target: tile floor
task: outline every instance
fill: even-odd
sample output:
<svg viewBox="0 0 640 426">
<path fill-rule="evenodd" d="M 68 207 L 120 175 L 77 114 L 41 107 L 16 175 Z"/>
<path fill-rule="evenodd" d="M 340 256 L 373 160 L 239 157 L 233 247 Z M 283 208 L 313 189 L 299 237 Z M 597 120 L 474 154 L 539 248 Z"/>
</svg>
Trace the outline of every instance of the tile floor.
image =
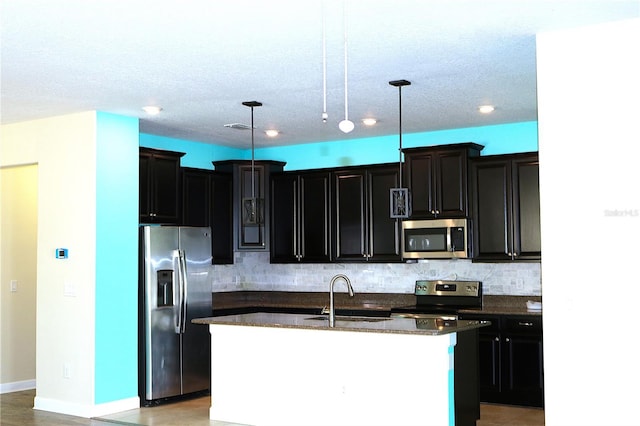
<svg viewBox="0 0 640 426">
<path fill-rule="evenodd" d="M 238 426 L 230 423 L 211 421 L 208 417 L 208 411 L 210 403 L 210 397 L 204 397 L 153 407 L 137 409 L 123 412 L 97 419 L 88 419 L 46 412 L 32 409 L 35 390 L 28 390 L 0 395 L 0 425 L 5 426 L 105 426 L 116 424 L 135 426 L 139 425 L 154 426 L 160 425 L 165 426 L 184 425 L 193 426 Z M 476 426 L 544 426 L 544 413 L 542 409 L 481 404 L 481 417 Z"/>
</svg>

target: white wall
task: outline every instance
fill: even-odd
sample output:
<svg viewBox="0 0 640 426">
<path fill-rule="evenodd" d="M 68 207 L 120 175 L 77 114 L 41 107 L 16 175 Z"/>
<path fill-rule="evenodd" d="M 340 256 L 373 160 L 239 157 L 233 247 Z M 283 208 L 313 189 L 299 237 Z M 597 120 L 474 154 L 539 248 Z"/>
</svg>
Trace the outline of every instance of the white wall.
<svg viewBox="0 0 640 426">
<path fill-rule="evenodd" d="M 38 280 L 37 303 L 37 363 L 36 370 L 37 390 L 35 406 L 56 411 L 73 411 L 54 405 L 83 406 L 93 404 L 95 304 L 94 299 L 95 267 L 95 113 L 82 113 L 10 125 L 2 127 L 3 144 L 2 161 L 8 163 L 25 161 L 38 163 L 39 177 L 37 272 Z M 69 248 L 69 259 L 61 260 L 55 258 L 55 250 L 59 247 Z M 69 378 L 62 377 L 65 365 L 69 372 Z M 74 296 L 65 296 L 65 290 L 72 292 Z M 31 158 L 25 158 L 25 152 L 35 156 Z"/>
<path fill-rule="evenodd" d="M 130 188 L 135 195 L 126 204 L 116 206 L 133 218 L 133 225 L 127 235 L 131 237 L 133 253 L 128 261 L 134 265 L 127 273 L 118 277 L 118 284 L 127 283 L 127 303 L 107 302 L 96 305 L 96 289 L 100 275 L 95 272 L 97 247 L 109 250 L 106 244 L 97 245 L 97 189 L 105 192 L 123 190 L 118 179 L 110 179 L 109 173 L 130 175 L 133 168 L 137 181 L 137 119 L 134 127 L 128 118 L 127 128 L 135 127 L 125 137 L 124 142 L 103 137 L 102 145 L 108 148 L 100 151 L 108 157 L 114 154 L 108 147 L 124 145 L 131 146 L 130 160 L 106 167 L 103 158 L 98 156 L 98 114 L 94 111 L 1 126 L 1 167 L 38 163 L 37 250 L 32 255 L 37 258 L 36 383 L 35 408 L 86 417 L 138 407 L 136 368 L 137 364 L 136 335 L 137 258 L 136 254 L 137 216 L 137 185 Z M 107 322 L 116 312 L 126 319 L 127 329 L 115 337 Z M 101 259 L 103 272 L 102 286 L 106 287 L 115 278 L 109 272 L 117 269 L 112 260 Z M 115 339 L 127 347 L 120 348 L 112 344 L 97 358 L 96 343 L 108 342 Z M 55 248 L 68 248 L 69 258 L 61 260 L 55 257 Z M 118 236 L 122 226 L 121 220 L 112 223 L 112 231 Z M 98 164 L 103 165 L 102 185 L 97 186 Z M 101 322 L 101 336 L 96 333 L 96 315 Z M 115 356 L 122 364 L 115 367 L 108 361 Z M 125 378 L 120 377 L 122 366 L 127 367 Z M 103 218 L 104 228 L 112 222 L 108 218 Z M 108 379 L 110 375 L 118 379 L 115 385 Z M 105 132 L 112 138 L 118 133 Z M 3 263 L 8 254 L 2 252 Z M 97 363 L 100 368 L 97 382 Z"/>
<path fill-rule="evenodd" d="M 0 258 L 0 393 L 34 388 L 36 373 L 36 307 L 37 193 L 38 170 L 36 165 L 21 166 L 0 168 L 0 239 L 1 243 Z M 11 281 L 16 281 L 16 291 L 11 290 Z"/>
<path fill-rule="evenodd" d="M 637 388 L 640 378 L 637 307 L 640 296 L 638 281 L 638 263 L 640 259 L 640 126 L 640 20 L 629 21 L 538 35 L 538 79 L 539 137 L 544 303 L 545 413 L 547 425 L 638 425 Z"/>
</svg>

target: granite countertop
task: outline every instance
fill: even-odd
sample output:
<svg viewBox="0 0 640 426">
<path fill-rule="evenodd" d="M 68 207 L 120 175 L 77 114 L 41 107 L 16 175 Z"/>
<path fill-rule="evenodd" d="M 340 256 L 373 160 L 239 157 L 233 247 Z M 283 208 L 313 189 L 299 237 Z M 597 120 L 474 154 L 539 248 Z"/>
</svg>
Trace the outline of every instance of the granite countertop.
<svg viewBox="0 0 640 426">
<path fill-rule="evenodd" d="M 330 303 L 328 293 L 322 292 L 249 291 L 240 291 L 238 292 L 229 292 L 213 293 L 213 308 L 214 314 L 241 309 L 297 309 L 312 310 L 318 313 Z M 416 296 L 412 294 L 400 293 L 356 293 L 354 297 L 349 297 L 347 293 L 337 292 L 335 296 L 336 313 L 344 310 L 365 311 L 383 316 L 389 313 L 394 308 L 415 305 L 416 301 Z M 538 302 L 542 301 L 540 296 L 484 295 L 482 309 L 463 310 L 459 312 L 469 314 L 506 315 L 541 315 L 541 311 L 528 310 L 526 304 L 529 300 Z"/>
<path fill-rule="evenodd" d="M 478 311 L 468 310 L 461 310 L 460 313 L 468 313 L 494 315 L 529 315 L 538 316 L 542 315 L 542 310 L 531 310 L 527 308 L 527 301 L 541 302 L 541 296 L 496 296 L 488 295 L 483 297 L 483 304 L 482 309 Z"/>
<path fill-rule="evenodd" d="M 471 320 L 446 320 L 433 318 L 427 319 L 364 317 L 346 317 L 336 316 L 335 327 L 329 327 L 328 316 L 304 314 L 270 313 L 259 312 L 257 313 L 243 314 L 194 319 L 192 323 L 210 325 L 212 324 L 242 326 L 288 328 L 319 330 L 367 332 L 380 333 L 429 335 L 433 336 L 465 331 L 489 325 L 491 322 Z"/>
</svg>

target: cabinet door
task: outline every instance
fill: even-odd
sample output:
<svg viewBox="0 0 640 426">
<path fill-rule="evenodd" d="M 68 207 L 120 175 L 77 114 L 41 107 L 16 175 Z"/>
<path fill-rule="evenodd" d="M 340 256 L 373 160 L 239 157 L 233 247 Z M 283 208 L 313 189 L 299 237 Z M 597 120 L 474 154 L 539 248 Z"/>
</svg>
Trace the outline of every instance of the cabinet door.
<svg viewBox="0 0 640 426">
<path fill-rule="evenodd" d="M 211 194 L 210 219 L 210 225 L 212 229 L 212 252 L 213 264 L 234 264 L 233 249 L 233 175 L 229 173 L 214 172 L 211 176 L 210 187 Z"/>
<path fill-rule="evenodd" d="M 151 173 L 150 175 L 152 156 L 141 152 L 139 158 L 139 219 L 140 223 L 149 223 L 151 220 L 152 207 L 151 202 Z"/>
<path fill-rule="evenodd" d="M 385 262 L 401 261 L 400 244 L 400 219 L 390 218 L 390 189 L 397 187 L 399 170 L 396 168 L 386 167 L 384 168 L 373 168 L 368 171 L 367 178 L 367 201 L 368 225 L 366 233 L 367 241 L 367 257 L 368 261 Z"/>
<path fill-rule="evenodd" d="M 474 197 L 474 222 L 473 235 L 474 258 L 478 260 L 492 259 L 497 260 L 511 260 L 511 254 L 513 238 L 511 220 L 512 186 L 510 162 L 506 160 L 499 161 L 477 162 L 472 166 L 472 181 Z"/>
<path fill-rule="evenodd" d="M 188 226 L 211 226 L 210 221 L 211 193 L 210 184 L 211 186 L 210 178 L 211 172 L 203 170 L 183 169 L 182 174 L 183 210 L 183 217 L 182 224 Z"/>
<path fill-rule="evenodd" d="M 139 158 L 139 204 L 139 223 L 146 223 L 179 224 L 181 220 L 182 202 L 180 159 L 184 153 L 141 148 Z"/>
<path fill-rule="evenodd" d="M 480 400 L 484 402 L 500 402 L 501 383 L 502 381 L 501 374 L 501 338 L 499 332 L 490 332 L 481 331 L 479 334 L 479 373 Z"/>
<path fill-rule="evenodd" d="M 501 368 L 503 372 L 502 388 L 504 396 L 502 400 L 506 403 L 534 406 L 542 406 L 543 400 L 543 359 L 542 320 L 540 316 L 513 316 L 503 316 L 501 326 L 503 342 L 503 355 Z"/>
<path fill-rule="evenodd" d="M 437 154 L 436 178 L 434 179 L 436 196 L 436 203 L 435 208 L 438 216 L 450 218 L 457 217 L 466 217 L 468 210 L 467 167 L 466 151 L 455 150 L 457 151 L 444 151 Z"/>
<path fill-rule="evenodd" d="M 327 262 L 331 261 L 330 227 L 331 211 L 330 172 L 321 172 L 319 173 L 302 173 L 299 178 L 299 190 L 298 203 L 300 212 L 298 234 L 300 261 L 305 262 Z"/>
<path fill-rule="evenodd" d="M 512 166 L 513 176 L 514 198 L 514 207 L 513 211 L 514 223 L 514 251 L 518 259 L 541 259 L 540 212 L 539 173 L 538 158 L 536 157 L 514 161 Z"/>
<path fill-rule="evenodd" d="M 542 406 L 543 400 L 543 350 L 541 336 L 527 335 L 505 334 L 505 353 L 502 366 L 504 373 L 503 385 L 506 396 L 505 402 L 509 403 L 533 406 Z"/>
<path fill-rule="evenodd" d="M 240 209 L 238 221 L 239 225 L 238 234 L 238 249 L 266 249 L 266 228 L 264 219 L 268 217 L 266 210 L 265 188 L 263 187 L 266 174 L 264 165 L 256 165 L 253 167 L 246 165 L 241 165 L 238 167 L 239 183 L 239 193 Z M 258 212 L 259 220 L 252 223 L 248 223 L 243 219 L 248 216 L 244 210 L 245 206 L 243 200 L 248 199 L 254 197 L 258 199 Z"/>
<path fill-rule="evenodd" d="M 366 234 L 365 187 L 366 181 L 366 171 L 357 172 L 339 172 L 335 174 L 335 187 L 336 211 L 335 227 L 336 261 L 365 261 L 367 248 L 365 244 Z"/>
<path fill-rule="evenodd" d="M 153 187 L 152 192 L 153 203 L 154 207 L 155 221 L 161 223 L 171 223 L 176 224 L 180 222 L 180 209 L 181 205 L 180 178 L 179 159 L 172 157 L 158 155 L 154 155 L 153 159 L 152 176 Z"/>
<path fill-rule="evenodd" d="M 273 175 L 271 179 L 271 239 L 270 258 L 272 263 L 286 263 L 298 261 L 298 241 L 297 232 L 299 211 L 298 210 L 297 196 L 298 190 L 298 179 L 297 175 L 291 174 L 281 174 L 279 175 Z"/>
<path fill-rule="evenodd" d="M 407 174 L 408 184 L 412 199 L 412 218 L 433 218 L 435 213 L 436 206 L 436 202 L 432 189 L 435 185 L 433 181 L 434 175 L 433 167 L 434 161 L 434 154 L 431 152 L 415 153 L 406 155 Z"/>
</svg>

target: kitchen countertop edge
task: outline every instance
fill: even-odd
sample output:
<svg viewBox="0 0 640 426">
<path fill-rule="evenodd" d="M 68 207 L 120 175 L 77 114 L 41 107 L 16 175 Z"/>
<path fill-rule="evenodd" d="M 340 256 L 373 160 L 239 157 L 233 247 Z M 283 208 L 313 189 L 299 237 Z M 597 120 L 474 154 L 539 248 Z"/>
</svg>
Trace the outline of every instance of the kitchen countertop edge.
<svg viewBox="0 0 640 426">
<path fill-rule="evenodd" d="M 381 321 L 372 322 L 365 320 L 348 322 L 337 319 L 335 327 L 329 327 L 327 321 L 315 320 L 313 314 L 270 313 L 259 312 L 255 313 L 199 318 L 193 319 L 192 323 L 207 325 L 222 325 L 279 328 L 309 329 L 314 330 L 364 332 L 390 334 L 405 334 L 437 336 L 466 331 L 490 325 L 490 322 L 471 320 L 457 320 L 458 325 L 439 329 L 420 329 L 416 320 L 408 318 L 386 318 Z"/>
</svg>

